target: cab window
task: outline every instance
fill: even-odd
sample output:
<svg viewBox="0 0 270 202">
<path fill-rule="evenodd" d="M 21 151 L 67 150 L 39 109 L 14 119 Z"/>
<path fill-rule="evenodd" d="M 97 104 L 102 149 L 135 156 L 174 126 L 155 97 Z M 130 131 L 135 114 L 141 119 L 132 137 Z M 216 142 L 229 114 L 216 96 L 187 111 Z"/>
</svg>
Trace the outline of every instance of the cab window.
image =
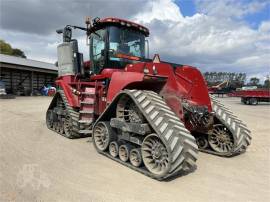
<svg viewBox="0 0 270 202">
<path fill-rule="evenodd" d="M 105 63 L 105 47 L 106 31 L 103 29 L 97 31 L 96 32 L 91 34 L 90 39 L 91 46 L 90 47 L 90 56 L 93 68 L 93 70 L 95 74 L 99 73 L 102 68 L 104 67 Z"/>
</svg>

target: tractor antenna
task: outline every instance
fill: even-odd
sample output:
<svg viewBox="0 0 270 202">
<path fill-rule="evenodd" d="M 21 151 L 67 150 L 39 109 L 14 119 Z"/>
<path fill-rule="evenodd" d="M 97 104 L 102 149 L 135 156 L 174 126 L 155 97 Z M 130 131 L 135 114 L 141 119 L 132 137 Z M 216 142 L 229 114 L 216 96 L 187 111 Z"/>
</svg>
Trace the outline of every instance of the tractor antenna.
<svg viewBox="0 0 270 202">
<path fill-rule="evenodd" d="M 89 39 L 90 31 L 92 27 L 91 21 L 91 17 L 90 16 L 86 16 L 85 22 L 87 31 L 86 40 L 86 45 L 89 45 Z"/>
</svg>

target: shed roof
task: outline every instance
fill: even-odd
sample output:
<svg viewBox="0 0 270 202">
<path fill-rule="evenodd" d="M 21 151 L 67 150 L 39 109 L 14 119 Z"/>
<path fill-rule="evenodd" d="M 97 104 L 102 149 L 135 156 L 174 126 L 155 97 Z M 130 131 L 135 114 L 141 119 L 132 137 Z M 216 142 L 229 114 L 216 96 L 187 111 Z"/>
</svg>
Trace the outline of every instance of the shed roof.
<svg viewBox="0 0 270 202">
<path fill-rule="evenodd" d="M 0 62 L 3 63 L 19 65 L 30 67 L 34 67 L 42 69 L 52 70 L 57 71 L 58 69 L 54 64 L 40 61 L 34 60 L 18 57 L 2 54 L 0 54 Z"/>
</svg>

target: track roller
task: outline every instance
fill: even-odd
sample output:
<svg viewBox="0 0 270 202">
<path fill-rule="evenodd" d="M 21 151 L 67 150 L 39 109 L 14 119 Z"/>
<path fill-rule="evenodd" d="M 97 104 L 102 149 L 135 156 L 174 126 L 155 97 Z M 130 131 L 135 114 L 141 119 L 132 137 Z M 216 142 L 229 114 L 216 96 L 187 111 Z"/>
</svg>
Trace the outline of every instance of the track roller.
<svg viewBox="0 0 270 202">
<path fill-rule="evenodd" d="M 119 148 L 119 157 L 123 162 L 127 162 L 129 159 L 129 155 L 131 148 L 130 146 L 126 144 L 122 144 Z"/>
<path fill-rule="evenodd" d="M 63 126 L 64 132 L 64 136 L 70 138 L 72 138 L 73 137 L 72 132 L 72 122 L 70 116 L 66 116 L 64 122 Z"/>
<path fill-rule="evenodd" d="M 201 149 L 206 149 L 207 148 L 209 144 L 207 139 L 207 135 L 198 135 L 200 136 L 196 137 L 196 142 L 200 150 Z"/>
<path fill-rule="evenodd" d="M 51 129 L 53 128 L 53 114 L 52 110 L 48 110 L 46 114 L 46 123 L 48 128 Z"/>
<path fill-rule="evenodd" d="M 135 148 L 131 150 L 130 153 L 130 161 L 132 165 L 136 167 L 140 167 L 142 164 L 142 158 L 140 149 L 136 148 Z"/>
<path fill-rule="evenodd" d="M 82 125 L 80 125 L 79 118 L 80 115 L 78 111 L 74 108 L 70 106 L 69 105 L 67 99 L 63 90 L 58 90 L 53 99 L 46 114 L 46 123 L 48 128 L 61 135 L 70 139 L 84 137 L 89 135 L 89 133 L 86 134 L 80 131 L 85 131 L 85 127 L 82 127 Z"/>
<path fill-rule="evenodd" d="M 109 148 L 109 152 L 112 157 L 117 157 L 118 155 L 119 147 L 117 142 L 115 141 L 114 141 L 110 143 Z"/>
<path fill-rule="evenodd" d="M 64 133 L 64 127 L 62 119 L 61 122 L 58 124 L 60 124 L 59 127 L 59 132 L 62 136 Z"/>
<path fill-rule="evenodd" d="M 101 115 L 96 122 L 94 126 L 94 130 L 104 121 L 110 122 L 110 125 L 115 133 L 115 139 L 110 142 L 108 151 L 102 151 L 97 149 L 98 152 L 128 167 L 152 178 L 159 180 L 163 180 L 176 175 L 183 171 L 187 172 L 192 171 L 195 166 L 195 162 L 197 158 L 198 148 L 195 139 L 185 127 L 183 123 L 164 101 L 161 96 L 154 92 L 141 90 L 123 90 L 116 96 L 112 102 Z M 143 127 L 138 127 L 138 125 L 148 125 L 149 129 L 142 132 Z M 111 121 L 116 119 L 121 122 Z M 120 122 L 125 124 L 118 125 Z M 99 134 L 100 132 L 94 132 Z"/>
</svg>

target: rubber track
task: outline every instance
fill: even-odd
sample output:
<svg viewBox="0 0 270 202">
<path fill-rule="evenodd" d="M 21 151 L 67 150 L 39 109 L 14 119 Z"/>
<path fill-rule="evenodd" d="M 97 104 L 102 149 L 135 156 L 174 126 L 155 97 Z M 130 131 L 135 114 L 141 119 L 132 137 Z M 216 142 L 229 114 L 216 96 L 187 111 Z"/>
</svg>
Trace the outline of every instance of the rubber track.
<svg viewBox="0 0 270 202">
<path fill-rule="evenodd" d="M 138 168 L 131 165 L 130 163 L 124 162 L 117 158 L 114 158 L 106 152 L 99 152 L 116 161 L 131 168 L 152 178 L 159 180 L 163 180 L 170 177 L 179 174 L 182 170 L 189 171 L 194 169 L 197 158 L 198 152 L 198 148 L 194 138 L 175 114 L 167 105 L 163 99 L 156 93 L 151 91 L 135 90 L 125 90 L 120 93 L 123 94 L 127 94 L 133 100 L 145 117 L 155 132 L 160 138 L 171 153 L 171 160 L 172 164 L 170 169 L 166 176 L 158 177 L 151 173 L 144 167 Z"/>
<path fill-rule="evenodd" d="M 217 152 L 206 150 L 201 150 L 201 151 L 214 154 L 221 156 L 232 156 L 245 152 L 248 146 L 250 145 L 251 141 L 251 133 L 246 124 L 243 123 L 238 117 L 234 115 L 232 111 L 229 109 L 212 95 L 210 95 L 212 106 L 212 108 L 215 113 L 215 117 L 223 124 L 229 129 L 233 136 L 234 140 L 235 143 L 233 148 L 230 152 L 223 154 L 221 154 Z"/>
<path fill-rule="evenodd" d="M 79 121 L 78 123 L 79 117 L 79 112 L 74 111 L 74 109 L 70 106 L 69 105 L 66 97 L 63 91 L 64 90 L 58 90 L 57 93 L 59 93 L 62 99 L 68 114 L 68 116 L 69 114 L 72 120 L 73 130 L 72 135 L 67 138 L 78 138 L 83 137 L 78 133 L 79 129 Z M 50 128 L 52 130 L 57 133 L 66 137 L 68 137 L 64 134 L 62 134 L 57 131 L 54 130 Z"/>
</svg>

